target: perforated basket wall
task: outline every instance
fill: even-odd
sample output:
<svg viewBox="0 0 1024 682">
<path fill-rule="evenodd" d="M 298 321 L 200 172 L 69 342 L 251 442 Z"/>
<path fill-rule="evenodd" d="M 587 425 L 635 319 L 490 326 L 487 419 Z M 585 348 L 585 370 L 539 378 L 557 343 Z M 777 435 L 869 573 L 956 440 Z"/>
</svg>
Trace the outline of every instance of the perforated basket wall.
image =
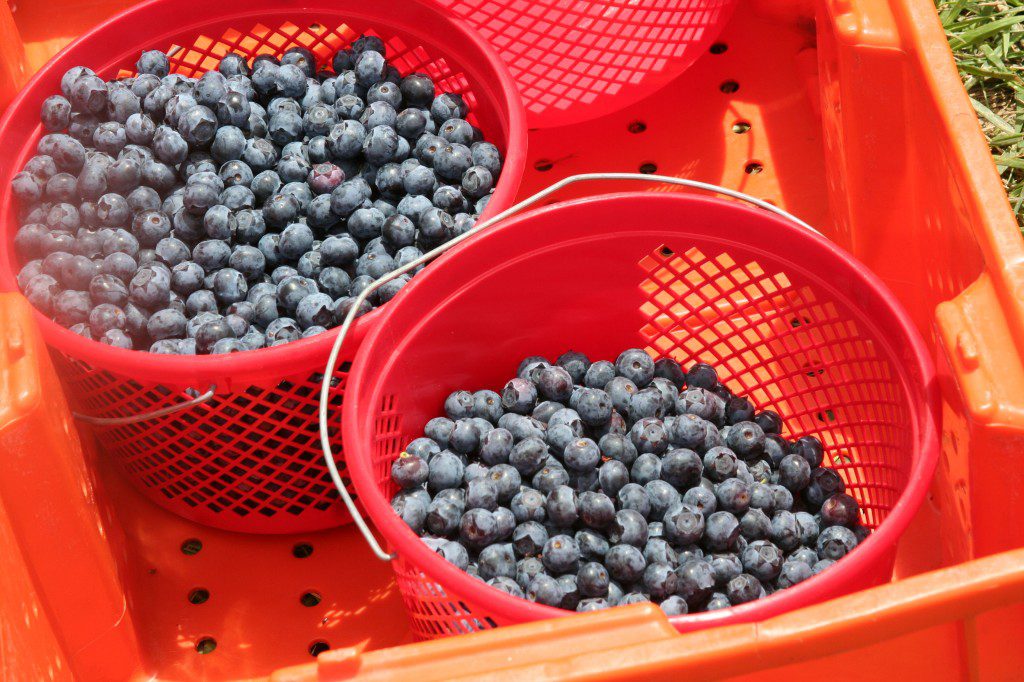
<svg viewBox="0 0 1024 682">
<path fill-rule="evenodd" d="M 883 581 L 891 574 L 896 541 L 923 496 L 935 462 L 932 369 L 923 344 L 903 312 L 877 281 L 837 248 L 766 212 L 703 197 L 631 194 L 556 205 L 506 223 L 454 252 L 407 292 L 385 321 L 365 339 L 350 376 L 344 424 L 349 471 L 363 503 L 397 555 L 396 576 L 417 634 L 431 638 L 565 613 L 506 595 L 463 573 L 432 552 L 398 518 L 387 503 L 396 491 L 389 474 L 395 456 L 442 407 L 450 390 L 500 389 L 523 357 L 536 354 L 552 358 L 571 348 L 597 359 L 613 359 L 625 348 L 643 346 L 653 357 L 671 357 L 686 365 L 698 360 L 715 364 L 724 383 L 762 409 L 774 409 L 785 419 L 785 437 L 816 435 L 826 447 L 825 465 L 836 469 L 860 504 L 862 522 L 874 531 L 869 539 L 827 572 L 766 599 L 721 611 L 671 618 L 680 629 L 761 618 Z M 457 274 L 466 284 L 458 288 L 448 280 Z"/>
<path fill-rule="evenodd" d="M 532 127 L 551 127 L 577 123 L 614 112 L 650 95 L 688 67 L 712 43 L 731 14 L 738 0 L 514 0 L 503 2 L 492 0 L 437 0 L 473 27 L 501 53 L 520 89 Z"/>
<path fill-rule="evenodd" d="M 200 523 L 249 532 L 291 532 L 298 528 L 314 530 L 349 520 L 323 464 L 316 416 L 322 373 L 310 372 L 293 376 L 269 387 L 250 386 L 185 410 L 130 425 L 94 428 L 102 449 L 147 496 L 168 509 Z M 158 384 L 145 384 L 93 367 L 55 351 L 52 358 L 75 409 L 89 415 L 111 416 L 139 414 L 170 407 L 200 395 L 207 387 L 177 391 Z M 331 406 L 340 408 L 348 368 L 346 363 L 332 381 Z M 331 442 L 337 453 L 342 450 L 339 429 L 331 427 Z"/>
<path fill-rule="evenodd" d="M 78 411 L 97 417 L 129 417 L 186 401 L 216 385 L 216 397 L 201 406 L 128 426 L 97 427 L 98 443 L 142 491 L 159 504 L 190 519 L 228 529 L 251 532 L 303 532 L 338 525 L 349 520 L 330 481 L 318 442 L 316 411 L 320 375 L 334 337 L 332 332 L 274 349 L 212 357 L 173 357 L 121 351 L 78 337 L 37 314 L 42 333 L 53 349 L 71 402 Z M 10 243 L 19 226 L 8 180 L 33 153 L 41 131 L 38 111 L 43 98 L 58 91 L 60 76 L 73 65 L 88 65 L 105 79 L 131 75 L 141 50 L 159 49 L 170 55 L 171 71 L 192 77 L 215 67 L 229 50 L 250 57 L 260 54 L 279 55 L 297 44 L 312 49 L 321 67 L 329 70 L 332 54 L 362 34 L 378 35 L 385 41 L 389 60 L 403 75 L 419 71 L 432 76 L 439 92 L 459 92 L 471 107 L 469 119 L 504 152 L 504 168 L 484 216 L 506 209 L 515 195 L 525 160 L 525 121 L 515 87 L 499 57 L 480 39 L 434 4 L 417 0 L 390 0 L 384 7 L 353 0 L 310 0 L 299 6 L 277 0 L 151 0 L 116 16 L 73 43 L 33 79 L 5 115 L 0 126 L 0 203 L 3 207 L 4 240 L 0 240 L 0 278 L 9 289 L 17 289 L 14 276 L 20 267 Z M 345 371 L 363 334 L 383 313 L 376 309 L 359 319 L 342 353 L 331 401 L 339 406 L 345 389 Z M 341 453 L 340 436 L 332 429 L 334 448 Z"/>
</svg>

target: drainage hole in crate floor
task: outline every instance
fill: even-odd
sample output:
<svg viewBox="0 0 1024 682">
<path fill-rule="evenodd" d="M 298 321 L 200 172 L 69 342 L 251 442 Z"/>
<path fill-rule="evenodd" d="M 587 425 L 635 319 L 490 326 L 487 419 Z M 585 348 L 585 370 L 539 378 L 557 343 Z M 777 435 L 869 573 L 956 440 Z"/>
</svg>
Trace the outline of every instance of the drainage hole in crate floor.
<svg viewBox="0 0 1024 682">
<path fill-rule="evenodd" d="M 210 591 L 204 588 L 195 588 L 189 592 L 188 597 L 189 603 L 197 605 L 202 604 L 208 601 L 210 597 Z"/>
<path fill-rule="evenodd" d="M 727 80 L 720 84 L 719 88 L 721 92 L 726 94 L 730 94 L 734 93 L 738 91 L 740 86 L 738 82 L 733 80 Z"/>
<path fill-rule="evenodd" d="M 217 643 L 215 639 L 211 637 L 203 637 L 196 642 L 195 647 L 196 651 L 201 654 L 208 654 L 214 651 L 217 647 Z"/>
<path fill-rule="evenodd" d="M 728 46 L 726 43 L 718 42 L 711 45 L 709 51 L 713 54 L 722 54 L 728 50 Z"/>
<path fill-rule="evenodd" d="M 184 541 L 181 546 L 181 552 L 186 555 L 191 556 L 198 554 L 201 550 L 203 546 L 202 542 L 198 539 L 192 538 Z"/>
<path fill-rule="evenodd" d="M 325 651 L 329 650 L 330 646 L 328 642 L 323 640 L 315 640 L 309 645 L 308 650 L 309 654 L 314 657 Z"/>
<path fill-rule="evenodd" d="M 628 131 L 633 134 L 637 134 L 645 132 L 647 128 L 647 124 L 642 121 L 636 120 L 629 123 L 627 127 Z"/>
<path fill-rule="evenodd" d="M 746 121 L 737 121 L 732 127 L 732 132 L 736 134 L 744 134 L 748 132 L 751 128 L 751 124 Z"/>
<path fill-rule="evenodd" d="M 322 599 L 322 595 L 320 593 L 313 591 L 306 591 L 300 597 L 300 603 L 306 607 L 314 607 L 321 603 Z"/>
<path fill-rule="evenodd" d="M 645 174 L 653 174 L 657 172 L 658 167 L 655 163 L 651 162 L 647 162 L 639 165 L 639 172 Z"/>
<path fill-rule="evenodd" d="M 292 553 L 295 558 L 303 559 L 311 556 L 314 550 L 313 546 L 308 543 L 297 543 L 292 549 Z"/>
<path fill-rule="evenodd" d="M 749 175 L 755 175 L 760 173 L 765 169 L 762 163 L 754 161 L 750 161 L 744 168 L 744 172 Z"/>
</svg>

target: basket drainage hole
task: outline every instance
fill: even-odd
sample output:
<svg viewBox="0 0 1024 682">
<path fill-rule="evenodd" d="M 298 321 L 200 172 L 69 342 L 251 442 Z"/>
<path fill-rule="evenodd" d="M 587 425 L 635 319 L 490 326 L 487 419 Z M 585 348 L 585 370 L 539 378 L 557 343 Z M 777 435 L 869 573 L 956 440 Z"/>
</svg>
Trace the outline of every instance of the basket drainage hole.
<svg viewBox="0 0 1024 682">
<path fill-rule="evenodd" d="M 306 607 L 313 607 L 321 603 L 323 597 L 317 592 L 313 591 L 309 591 L 302 594 L 300 598 L 300 603 Z"/>
<path fill-rule="evenodd" d="M 309 654 L 314 657 L 325 651 L 329 650 L 330 646 L 329 643 L 323 640 L 315 640 L 309 645 L 308 650 Z"/>
<path fill-rule="evenodd" d="M 186 555 L 191 556 L 198 554 L 201 550 L 203 546 L 202 542 L 198 539 L 192 538 L 184 541 L 181 546 L 181 552 Z"/>
<path fill-rule="evenodd" d="M 658 168 L 656 164 L 652 162 L 648 162 L 640 165 L 639 168 L 639 172 L 645 174 L 652 174 L 656 172 Z"/>
<path fill-rule="evenodd" d="M 732 127 L 732 132 L 736 134 L 744 134 L 748 132 L 751 128 L 751 123 L 744 121 L 737 121 Z"/>
<path fill-rule="evenodd" d="M 535 162 L 534 166 L 535 170 L 542 172 L 550 171 L 553 167 L 553 161 L 542 159 Z"/>
<path fill-rule="evenodd" d="M 293 556 L 300 559 L 307 558 L 313 553 L 314 549 L 312 545 L 308 543 L 298 543 L 293 547 L 292 552 Z"/>
<path fill-rule="evenodd" d="M 745 173 L 751 175 L 755 175 L 761 173 L 764 169 L 763 164 L 756 162 L 751 162 L 746 165 L 744 169 Z"/>
<path fill-rule="evenodd" d="M 719 42 L 711 45 L 709 51 L 713 54 L 722 54 L 728 50 L 728 44 Z"/>
<path fill-rule="evenodd" d="M 737 92 L 739 88 L 739 83 L 733 80 L 727 80 L 722 83 L 719 87 L 721 92 L 727 94 L 731 94 Z"/>
<path fill-rule="evenodd" d="M 188 597 L 188 601 L 193 604 L 202 604 L 208 601 L 210 597 L 210 592 L 204 588 L 196 588 L 189 592 Z"/>
<path fill-rule="evenodd" d="M 211 637 L 204 637 L 197 641 L 195 645 L 196 651 L 201 654 L 208 654 L 214 651 L 217 647 L 217 643 L 215 639 Z"/>
<path fill-rule="evenodd" d="M 644 132 L 647 128 L 646 124 L 642 121 L 637 120 L 629 123 L 627 128 L 630 133 L 637 134 Z"/>
<path fill-rule="evenodd" d="M 661 254 L 665 256 L 670 256 L 674 255 L 674 251 L 670 248 L 664 245 L 661 249 Z"/>
<path fill-rule="evenodd" d="M 317 23 L 312 23 L 309 28 L 312 32 L 317 33 L 321 32 L 323 30 L 323 26 Z"/>
</svg>

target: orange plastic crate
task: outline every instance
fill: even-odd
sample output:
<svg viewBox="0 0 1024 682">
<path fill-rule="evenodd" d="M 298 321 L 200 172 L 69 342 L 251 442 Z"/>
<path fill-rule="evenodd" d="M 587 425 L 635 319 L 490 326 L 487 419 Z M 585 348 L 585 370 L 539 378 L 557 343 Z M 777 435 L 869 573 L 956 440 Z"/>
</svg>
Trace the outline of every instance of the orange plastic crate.
<svg viewBox="0 0 1024 682">
<path fill-rule="evenodd" d="M 715 48 L 656 96 L 578 128 L 571 138 L 555 129 L 534 132 L 523 194 L 576 171 L 645 169 L 724 184 L 773 201 L 815 225 L 882 276 L 915 317 L 940 362 L 944 402 L 943 455 L 931 494 L 901 545 L 893 583 L 752 625 L 678 635 L 655 608 L 638 607 L 502 629 L 440 642 L 414 644 L 390 575 L 349 528 L 296 537 L 243 536 L 198 526 L 169 515 L 136 494 L 73 428 L 50 364 L 19 295 L 0 294 L 0 593 L 1 671 L 9 679 L 252 678 L 299 680 L 384 677 L 633 678 L 642 676 L 799 677 L 821 670 L 859 679 L 1014 679 L 1024 664 L 1024 653 L 1006 639 L 1024 628 L 1024 549 L 1024 528 L 1004 521 L 1024 511 L 1024 471 L 1016 462 L 1024 429 L 1024 299 L 1024 245 L 929 0 L 748 0 L 734 15 Z M 12 18 L 0 2 L 0 101 L 62 43 L 128 2 L 68 0 L 57 13 L 49 2 L 20 0 Z M 334 648 L 313 662 L 309 654 Z"/>
</svg>

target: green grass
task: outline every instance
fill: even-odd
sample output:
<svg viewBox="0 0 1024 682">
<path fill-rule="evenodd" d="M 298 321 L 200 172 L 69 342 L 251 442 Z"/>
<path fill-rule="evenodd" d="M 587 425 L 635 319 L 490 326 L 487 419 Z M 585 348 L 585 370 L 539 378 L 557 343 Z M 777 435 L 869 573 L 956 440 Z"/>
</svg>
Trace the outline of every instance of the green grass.
<svg viewBox="0 0 1024 682">
<path fill-rule="evenodd" d="M 996 164 L 1006 185 L 1011 202 L 1020 222 L 1024 217 L 1024 0 L 935 0 L 963 79 L 990 143 Z"/>
</svg>

